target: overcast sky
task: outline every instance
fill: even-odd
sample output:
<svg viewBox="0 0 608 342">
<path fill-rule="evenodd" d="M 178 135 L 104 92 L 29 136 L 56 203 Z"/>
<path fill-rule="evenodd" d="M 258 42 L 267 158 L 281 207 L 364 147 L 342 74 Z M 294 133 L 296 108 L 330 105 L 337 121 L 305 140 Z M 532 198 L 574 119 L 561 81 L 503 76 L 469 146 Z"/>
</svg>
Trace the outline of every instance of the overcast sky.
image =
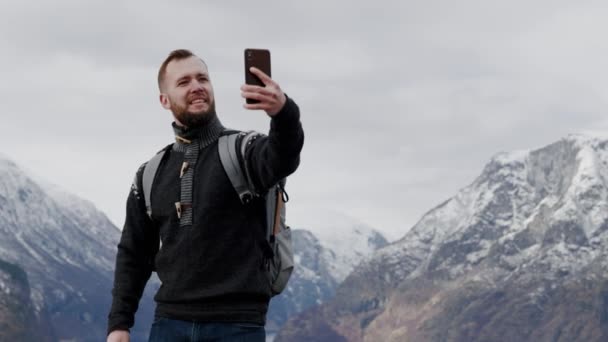
<svg viewBox="0 0 608 342">
<path fill-rule="evenodd" d="M 392 239 L 401 237 L 424 213 L 472 182 L 492 156 L 498 152 L 542 147 L 571 133 L 608 130 L 608 5 L 603 1 L 466 1 L 116 1 L 112 0 L 34 1 L 0 2 L 0 152 L 33 172 L 95 203 L 119 227 L 123 225 L 125 200 L 136 169 L 172 139 L 171 114 L 160 107 L 155 77 L 160 63 L 172 49 L 189 48 L 207 61 L 215 90 L 218 115 L 226 127 L 267 132 L 270 123 L 265 113 L 243 110 L 239 88 L 243 81 L 243 48 L 251 47 L 271 49 L 274 78 L 299 105 L 306 137 L 300 169 L 287 181 L 290 197 L 288 223 L 295 227 L 305 226 L 320 208 L 333 209 L 376 227 Z"/>
</svg>

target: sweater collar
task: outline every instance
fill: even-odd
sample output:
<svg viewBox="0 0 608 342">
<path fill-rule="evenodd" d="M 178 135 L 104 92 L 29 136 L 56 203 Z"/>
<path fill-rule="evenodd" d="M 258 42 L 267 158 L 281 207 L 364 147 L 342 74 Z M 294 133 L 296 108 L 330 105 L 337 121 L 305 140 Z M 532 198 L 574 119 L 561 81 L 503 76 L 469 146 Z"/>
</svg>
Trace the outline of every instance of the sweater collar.
<svg viewBox="0 0 608 342">
<path fill-rule="evenodd" d="M 212 120 L 200 127 L 190 128 L 179 126 L 173 121 L 172 126 L 175 134 L 176 142 L 174 145 L 174 150 L 184 150 L 186 147 L 194 142 L 198 142 L 200 150 L 205 147 L 216 141 L 225 129 L 218 118 L 215 115 Z"/>
</svg>

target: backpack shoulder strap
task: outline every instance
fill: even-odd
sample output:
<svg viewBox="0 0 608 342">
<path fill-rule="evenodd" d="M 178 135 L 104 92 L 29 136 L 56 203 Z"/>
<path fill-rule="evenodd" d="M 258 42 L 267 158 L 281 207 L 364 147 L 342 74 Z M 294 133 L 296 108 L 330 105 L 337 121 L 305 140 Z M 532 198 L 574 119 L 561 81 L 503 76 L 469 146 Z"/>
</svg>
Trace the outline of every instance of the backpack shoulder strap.
<svg viewBox="0 0 608 342">
<path fill-rule="evenodd" d="M 237 192 L 243 204 L 247 204 L 257 195 L 248 173 L 247 162 L 245 155 L 246 149 L 254 140 L 258 138 L 261 134 L 254 131 L 244 132 L 225 131 L 219 139 L 218 148 L 222 165 L 234 188 Z M 289 239 L 289 246 L 277 240 L 285 240 L 285 234 L 290 234 L 285 225 L 285 204 L 289 200 L 284 190 L 285 180 L 283 179 L 263 194 L 266 205 L 265 215 L 266 229 L 265 239 L 259 242 L 267 262 L 277 263 L 277 257 L 283 262 L 292 260 L 288 263 L 293 270 L 293 253 Z M 274 293 L 279 294 L 286 283 L 286 278 L 281 289 Z M 288 271 L 288 278 L 292 271 Z M 280 248 L 280 244 L 285 245 Z"/>
<path fill-rule="evenodd" d="M 160 151 L 147 162 L 144 169 L 142 179 L 142 190 L 144 194 L 147 215 L 152 219 L 151 200 L 151 191 L 152 185 L 158 169 L 162 160 L 166 153 L 173 144 L 170 144 L 164 148 Z"/>
<path fill-rule="evenodd" d="M 218 143 L 218 148 L 221 162 L 225 171 L 238 195 L 243 204 L 249 203 L 255 195 L 246 166 L 244 164 L 245 172 L 243 172 L 240 159 L 244 156 L 246 145 L 259 133 L 253 132 L 230 133 L 220 136 Z"/>
</svg>

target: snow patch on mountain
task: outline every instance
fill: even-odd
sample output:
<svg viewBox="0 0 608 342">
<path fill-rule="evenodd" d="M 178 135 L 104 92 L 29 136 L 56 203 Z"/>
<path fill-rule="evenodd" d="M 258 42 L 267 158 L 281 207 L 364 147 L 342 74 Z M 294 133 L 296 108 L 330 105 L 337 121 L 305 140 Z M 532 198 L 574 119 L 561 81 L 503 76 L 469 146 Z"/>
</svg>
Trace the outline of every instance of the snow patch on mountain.
<svg viewBox="0 0 608 342">
<path fill-rule="evenodd" d="M 363 260 L 370 257 L 379 247 L 386 244 L 386 240 L 382 234 L 370 226 L 356 219 L 335 211 L 322 209 L 318 209 L 309 217 L 307 221 L 297 228 L 309 231 L 318 239 L 318 242 L 322 248 L 323 258 L 328 262 L 330 274 L 334 275 L 335 279 L 339 283 L 344 280 L 351 270 Z"/>
<path fill-rule="evenodd" d="M 598 238 L 608 229 L 608 140 L 580 134 L 568 136 L 552 144 L 538 149 L 499 153 L 492 158 L 477 178 L 454 196 L 431 210 L 401 239 L 379 250 L 361 271 L 373 269 L 386 271 L 385 279 L 391 283 L 398 283 L 408 278 L 414 278 L 430 271 L 443 272 L 451 278 L 458 277 L 478 267 L 507 274 L 524 266 L 533 264 L 551 277 L 572 273 L 599 257 L 601 252 L 596 247 L 608 238 Z"/>
<path fill-rule="evenodd" d="M 535 334 L 542 329 L 547 330 L 540 335 L 550 339 L 563 333 L 571 340 L 585 327 L 588 333 L 602 331 L 604 323 L 577 323 L 576 318 L 586 310 L 585 322 L 591 321 L 603 313 L 602 301 L 608 272 L 608 139 L 584 135 L 569 135 L 561 140 L 537 149 L 500 153 L 491 158 L 478 177 L 451 198 L 429 211 L 399 240 L 377 251 L 373 257 L 355 269 L 338 291 L 338 298 L 315 311 L 313 315 L 286 323 L 286 341 L 331 332 L 347 337 L 360 336 L 362 340 L 422 340 L 421 336 L 430 332 L 434 338 L 461 336 L 457 341 L 492 340 L 513 330 L 514 322 L 528 330 L 532 340 L 540 340 Z M 558 303 L 569 300 L 568 304 L 585 303 L 585 310 L 573 310 Z M 582 298 L 562 298 L 571 291 Z M 563 327 L 573 321 L 569 335 Z M 496 328 L 502 329 L 500 335 L 492 335 Z M 557 324 L 538 324 L 543 320 Z"/>
<path fill-rule="evenodd" d="M 492 161 L 503 165 L 521 162 L 526 160 L 531 150 L 515 150 L 517 151 L 505 152 L 501 152 L 495 155 L 492 159 Z"/>
</svg>

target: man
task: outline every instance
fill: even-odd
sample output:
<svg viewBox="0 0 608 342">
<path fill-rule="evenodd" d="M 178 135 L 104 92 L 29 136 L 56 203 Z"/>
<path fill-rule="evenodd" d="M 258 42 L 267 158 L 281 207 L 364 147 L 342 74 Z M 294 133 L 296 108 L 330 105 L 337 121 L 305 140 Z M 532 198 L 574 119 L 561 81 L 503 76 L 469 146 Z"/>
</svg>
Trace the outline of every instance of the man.
<svg viewBox="0 0 608 342">
<path fill-rule="evenodd" d="M 138 170 L 127 201 L 127 216 L 118 248 L 112 303 L 108 325 L 108 342 L 129 341 L 128 329 L 132 327 L 139 300 L 152 271 L 156 271 L 162 284 L 155 297 L 157 305 L 149 341 L 265 341 L 264 323 L 271 294 L 264 254 L 258 242 L 264 238 L 266 228 L 261 216 L 265 209 L 265 202 L 260 197 L 247 205 L 242 204 L 222 166 L 217 145 L 219 136 L 226 133 L 216 114 L 214 93 L 206 63 L 186 49 L 171 52 L 160 68 L 158 78 L 161 105 L 173 113 L 176 142 L 169 148 L 158 169 L 151 192 L 151 218 L 147 213 L 145 201 L 141 192 L 144 165 Z M 304 138 L 297 105 L 283 93 L 278 84 L 258 69 L 252 67 L 251 72 L 261 79 L 266 86 L 242 85 L 240 94 L 245 98 L 257 99 L 259 103 L 243 105 L 248 110 L 264 110 L 271 119 L 270 134 L 253 140 L 242 157 L 256 189 L 266 190 L 297 169 Z"/>
</svg>

